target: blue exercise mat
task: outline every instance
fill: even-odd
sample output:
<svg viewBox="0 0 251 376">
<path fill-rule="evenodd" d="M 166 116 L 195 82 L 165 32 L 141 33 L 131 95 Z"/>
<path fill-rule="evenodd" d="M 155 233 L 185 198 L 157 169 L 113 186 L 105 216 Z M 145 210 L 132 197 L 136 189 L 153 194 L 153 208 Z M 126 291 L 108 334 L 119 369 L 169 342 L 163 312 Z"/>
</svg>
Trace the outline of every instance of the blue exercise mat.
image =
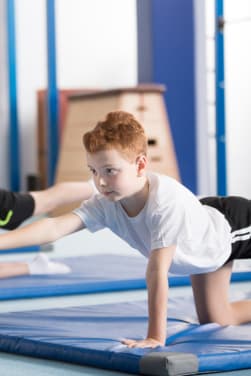
<svg viewBox="0 0 251 376">
<path fill-rule="evenodd" d="M 41 297 L 57 296 L 90 293 L 128 290 L 141 289 L 146 287 L 145 278 L 144 279 L 147 261 L 144 257 L 120 256 L 112 254 L 106 255 L 97 255 L 58 259 L 56 261 L 63 262 L 71 267 L 72 272 L 68 274 L 56 275 L 21 276 L 13 278 L 9 278 L 0 280 L 0 300 Z M 184 286 L 190 283 L 189 277 L 177 276 L 173 275 L 169 277 L 169 286 Z M 251 271 L 233 272 L 233 280 L 251 280 Z"/>
<path fill-rule="evenodd" d="M 193 314 L 194 306 L 191 299 L 183 297 L 169 300 L 167 338 L 165 346 L 154 349 L 130 349 L 120 343 L 120 339 L 125 338 L 143 339 L 146 333 L 147 327 L 147 302 L 106 304 L 91 306 L 65 308 L 0 314 L 0 351 L 17 354 L 66 362 L 137 374 L 164 375 L 180 376 L 193 373 L 219 372 L 251 368 L 251 323 L 239 326 L 226 326 L 222 327 L 217 324 L 198 325 Z M 245 297 L 250 298 L 251 294 Z"/>
</svg>

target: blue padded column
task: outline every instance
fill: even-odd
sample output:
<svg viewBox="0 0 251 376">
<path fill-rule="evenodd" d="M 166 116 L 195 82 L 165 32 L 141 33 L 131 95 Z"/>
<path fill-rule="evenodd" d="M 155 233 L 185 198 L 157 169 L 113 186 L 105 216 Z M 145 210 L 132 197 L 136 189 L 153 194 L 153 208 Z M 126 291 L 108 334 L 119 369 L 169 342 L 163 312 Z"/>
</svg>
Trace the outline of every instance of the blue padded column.
<svg viewBox="0 0 251 376">
<path fill-rule="evenodd" d="M 167 88 L 165 95 L 165 101 L 169 116 L 182 181 L 186 186 L 196 193 L 197 189 L 196 176 L 196 146 L 195 141 L 196 137 L 195 110 L 194 46 L 194 25 L 193 0 L 156 0 L 152 1 L 138 0 L 137 4 L 138 20 L 138 79 L 140 83 L 145 82 L 152 82 L 165 84 Z"/>
<path fill-rule="evenodd" d="M 20 187 L 20 170 L 19 161 L 20 157 L 19 148 L 19 128 L 18 115 L 17 92 L 17 83 L 16 60 L 16 51 L 15 28 L 15 11 L 14 0 L 6 0 L 7 36 L 8 62 L 9 97 L 9 169 L 10 173 L 9 177 L 10 181 L 10 189 L 14 191 L 19 191 Z"/>
<path fill-rule="evenodd" d="M 52 185 L 54 182 L 54 177 L 56 168 L 58 153 L 59 138 L 58 123 L 58 93 L 57 88 L 56 65 L 56 43 L 55 20 L 55 0 L 47 0 L 46 4 L 47 16 L 47 55 L 48 77 L 47 102 L 47 116 L 48 114 L 47 120 L 48 164 L 48 185 Z"/>
<path fill-rule="evenodd" d="M 217 162 L 217 194 L 222 196 L 227 194 L 227 182 L 226 159 L 226 148 L 225 125 L 225 94 L 224 71 L 224 4 L 224 0 L 216 0 L 215 5 L 216 23 L 215 46 L 215 74 L 216 96 L 216 140 Z"/>
</svg>

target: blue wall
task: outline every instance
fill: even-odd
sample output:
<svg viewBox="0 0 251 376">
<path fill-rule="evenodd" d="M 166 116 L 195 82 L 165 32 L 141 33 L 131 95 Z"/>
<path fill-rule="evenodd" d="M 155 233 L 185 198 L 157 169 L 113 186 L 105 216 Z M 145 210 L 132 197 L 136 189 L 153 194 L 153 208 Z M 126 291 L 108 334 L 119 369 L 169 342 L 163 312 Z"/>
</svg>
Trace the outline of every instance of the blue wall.
<svg viewBox="0 0 251 376">
<path fill-rule="evenodd" d="M 165 99 L 167 108 L 181 175 L 182 182 L 195 193 L 197 192 L 196 175 L 196 154 L 195 93 L 194 70 L 194 23 L 193 0 L 156 0 L 150 1 L 138 0 L 138 43 L 139 55 L 138 72 L 139 82 L 144 82 L 148 81 L 165 84 L 167 88 Z M 151 61 L 144 62 L 145 58 L 151 51 Z M 148 34 L 144 29 L 148 21 Z"/>
</svg>

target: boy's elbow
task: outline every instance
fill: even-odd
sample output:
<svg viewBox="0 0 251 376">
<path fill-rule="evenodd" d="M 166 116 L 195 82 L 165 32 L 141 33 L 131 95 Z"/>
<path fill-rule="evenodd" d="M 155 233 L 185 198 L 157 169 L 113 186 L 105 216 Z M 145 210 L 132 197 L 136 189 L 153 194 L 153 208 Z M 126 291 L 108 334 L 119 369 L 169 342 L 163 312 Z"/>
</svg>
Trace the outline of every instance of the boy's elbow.
<svg viewBox="0 0 251 376">
<path fill-rule="evenodd" d="M 42 226 L 43 226 L 43 230 L 42 233 L 44 233 L 46 238 L 47 243 L 48 242 L 52 242 L 55 241 L 60 238 L 60 232 L 57 225 L 56 218 L 46 218 L 41 221 L 43 221 Z"/>
<path fill-rule="evenodd" d="M 71 213 L 60 216 L 46 219 L 48 220 L 47 225 L 48 231 L 50 234 L 50 241 L 55 241 L 80 229 L 80 224 L 83 229 L 82 222 L 79 217 L 72 213 Z"/>
</svg>

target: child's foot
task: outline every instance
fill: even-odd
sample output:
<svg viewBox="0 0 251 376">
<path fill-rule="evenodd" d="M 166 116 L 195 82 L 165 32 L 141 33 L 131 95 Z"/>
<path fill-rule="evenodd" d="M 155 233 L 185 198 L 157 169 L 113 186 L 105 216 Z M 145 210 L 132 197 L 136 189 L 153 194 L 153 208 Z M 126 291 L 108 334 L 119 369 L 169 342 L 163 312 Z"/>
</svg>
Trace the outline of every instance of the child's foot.
<svg viewBox="0 0 251 376">
<path fill-rule="evenodd" d="M 65 274 L 70 272 L 71 270 L 68 266 L 62 263 L 54 262 L 55 261 L 50 261 L 46 254 L 40 253 L 30 262 L 28 264 L 29 271 L 31 275 L 48 274 Z"/>
</svg>

